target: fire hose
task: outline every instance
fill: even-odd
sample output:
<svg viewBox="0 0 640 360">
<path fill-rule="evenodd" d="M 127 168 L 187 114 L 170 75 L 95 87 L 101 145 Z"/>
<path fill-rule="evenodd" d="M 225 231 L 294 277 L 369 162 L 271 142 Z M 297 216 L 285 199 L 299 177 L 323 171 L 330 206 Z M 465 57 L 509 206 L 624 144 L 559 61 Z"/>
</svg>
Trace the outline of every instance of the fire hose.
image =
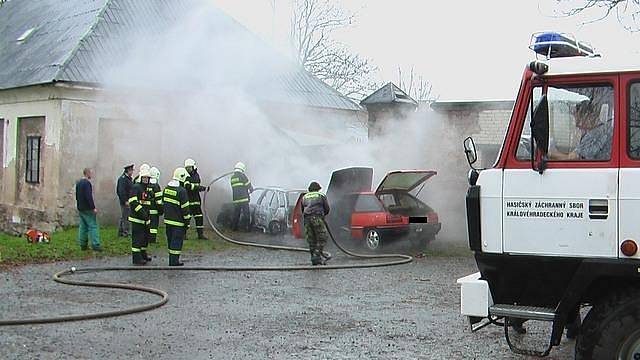
<svg viewBox="0 0 640 360">
<path fill-rule="evenodd" d="M 101 288 L 129 290 L 157 295 L 160 299 L 154 302 L 139 306 L 122 309 L 84 314 L 58 316 L 42 318 L 0 319 L 0 326 L 44 324 L 96 319 L 120 316 L 147 311 L 161 307 L 168 302 L 169 294 L 163 290 L 136 284 L 76 280 L 68 279 L 70 275 L 104 272 L 133 271 L 215 271 L 219 272 L 232 271 L 294 271 L 327 270 L 366 268 L 389 266 L 411 263 L 413 259 L 410 255 L 398 254 L 388 254 L 372 255 L 355 253 L 343 247 L 334 237 L 327 223 L 328 235 L 339 250 L 352 257 L 360 259 L 396 259 L 377 262 L 369 262 L 335 265 L 314 266 L 310 265 L 270 266 L 186 266 L 180 267 L 158 266 L 149 267 L 131 266 L 94 267 L 79 268 L 73 267 L 56 272 L 52 277 L 55 282 L 66 285 Z M 309 252 L 308 248 L 263 244 L 236 240 L 222 233 L 216 226 L 209 216 L 206 206 L 207 193 L 205 193 L 202 202 L 204 216 L 212 230 L 225 241 L 238 245 L 256 247 L 268 249 L 304 252 Z M 231 171 L 215 178 L 209 184 L 209 188 L 218 181 L 232 174 Z"/>
</svg>

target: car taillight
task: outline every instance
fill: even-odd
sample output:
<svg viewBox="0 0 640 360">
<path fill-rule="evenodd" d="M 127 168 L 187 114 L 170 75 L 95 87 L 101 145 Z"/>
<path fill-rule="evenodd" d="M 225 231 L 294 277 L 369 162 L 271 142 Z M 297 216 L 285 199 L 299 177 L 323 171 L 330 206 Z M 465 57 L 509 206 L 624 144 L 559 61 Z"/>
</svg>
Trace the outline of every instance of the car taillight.
<svg viewBox="0 0 640 360">
<path fill-rule="evenodd" d="M 386 222 L 389 223 L 402 223 L 403 221 L 403 220 L 402 216 L 397 215 L 387 214 L 386 217 Z"/>
<path fill-rule="evenodd" d="M 626 256 L 632 256 L 636 254 L 638 250 L 638 247 L 635 241 L 631 240 L 626 240 L 621 243 L 621 244 L 620 248 L 622 253 Z"/>
<path fill-rule="evenodd" d="M 435 212 L 430 212 L 428 213 L 427 214 L 427 222 L 430 223 L 437 223 L 439 222 L 439 218 L 437 213 Z"/>
</svg>

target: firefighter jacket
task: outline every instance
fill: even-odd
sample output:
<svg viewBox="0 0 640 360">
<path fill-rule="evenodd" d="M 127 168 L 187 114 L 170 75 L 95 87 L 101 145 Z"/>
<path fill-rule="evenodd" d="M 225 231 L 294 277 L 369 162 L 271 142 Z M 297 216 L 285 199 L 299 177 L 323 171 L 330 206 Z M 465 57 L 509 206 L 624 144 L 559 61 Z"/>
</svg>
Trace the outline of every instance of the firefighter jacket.
<svg viewBox="0 0 640 360">
<path fill-rule="evenodd" d="M 201 186 L 201 180 L 199 174 L 195 168 L 189 175 L 185 181 L 184 186 L 187 191 L 189 201 L 191 205 L 200 205 L 201 201 L 200 192 L 205 191 L 207 187 Z"/>
<path fill-rule="evenodd" d="M 249 193 L 253 191 L 253 187 L 251 183 L 247 177 L 244 173 L 239 171 L 235 171 L 230 180 L 233 194 L 233 203 L 248 203 L 250 199 Z"/>
<path fill-rule="evenodd" d="M 190 221 L 189 201 L 187 191 L 186 189 L 182 187 L 178 181 L 172 180 L 164 190 L 163 193 L 164 220 L 164 224 L 179 227 L 186 227 Z"/>
<path fill-rule="evenodd" d="M 323 217 L 328 214 L 330 209 L 326 196 L 319 192 L 309 192 L 303 196 L 302 205 L 303 212 L 304 216 L 319 216 Z"/>
<path fill-rule="evenodd" d="M 133 185 L 133 179 L 124 172 L 118 179 L 116 189 L 116 193 L 118 197 L 119 201 L 121 205 L 126 205 L 128 200 L 130 196 Z"/>
<path fill-rule="evenodd" d="M 155 201 L 154 193 L 149 187 L 148 189 L 149 184 L 135 183 L 132 188 L 131 195 L 129 199 L 130 214 L 128 220 L 133 223 L 147 225 L 150 223 L 149 217 L 152 203 Z"/>
<path fill-rule="evenodd" d="M 154 193 L 154 198 L 150 206 L 149 215 L 157 215 L 159 216 L 163 214 L 163 192 L 159 184 L 156 183 L 154 184 L 149 183 L 147 186 L 147 191 Z"/>
</svg>

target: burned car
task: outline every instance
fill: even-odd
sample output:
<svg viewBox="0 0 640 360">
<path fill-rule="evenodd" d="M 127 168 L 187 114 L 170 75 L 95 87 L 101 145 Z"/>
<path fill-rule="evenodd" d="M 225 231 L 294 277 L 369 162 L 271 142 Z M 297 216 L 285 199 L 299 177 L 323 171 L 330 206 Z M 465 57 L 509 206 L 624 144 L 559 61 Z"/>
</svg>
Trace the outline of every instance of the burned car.
<svg viewBox="0 0 640 360">
<path fill-rule="evenodd" d="M 334 233 L 345 233 L 359 245 L 373 251 L 380 250 L 384 244 L 402 239 L 407 239 L 422 247 L 434 239 L 441 227 L 437 213 L 417 197 L 427 180 L 436 175 L 436 171 L 424 170 L 405 170 L 388 172 L 375 191 L 371 190 L 373 175 L 373 168 L 349 168 L 336 171 L 332 175 L 327 192 L 327 197 L 331 207 L 327 222 Z M 302 237 L 301 223 L 303 221 L 299 201 L 294 212 L 294 235 Z"/>
<path fill-rule="evenodd" d="M 251 195 L 250 208 L 251 218 L 250 220 L 252 228 L 275 235 L 288 233 L 292 227 L 292 214 L 296 201 L 303 190 L 288 190 L 277 187 L 266 187 L 264 188 L 255 188 Z M 217 223 L 228 228 L 231 227 L 233 212 L 233 203 L 228 203 L 223 205 L 217 219 Z M 241 219 L 241 222 L 246 222 L 246 219 Z"/>
</svg>

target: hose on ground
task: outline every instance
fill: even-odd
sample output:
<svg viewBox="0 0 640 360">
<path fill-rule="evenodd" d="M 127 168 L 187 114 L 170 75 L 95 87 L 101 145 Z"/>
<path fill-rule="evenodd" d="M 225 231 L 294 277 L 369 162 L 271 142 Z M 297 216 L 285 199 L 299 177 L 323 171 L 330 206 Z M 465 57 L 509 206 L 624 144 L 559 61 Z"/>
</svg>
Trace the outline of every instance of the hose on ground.
<svg viewBox="0 0 640 360">
<path fill-rule="evenodd" d="M 402 254 L 389 254 L 371 255 L 355 253 L 345 248 L 335 239 L 327 223 L 327 229 L 331 239 L 338 249 L 350 256 L 362 259 L 397 259 L 380 262 L 369 262 L 335 265 L 316 266 L 308 265 L 276 266 L 188 266 L 180 267 L 158 266 L 128 266 L 72 268 L 59 271 L 53 275 L 53 280 L 58 283 L 67 285 L 100 288 L 128 290 L 156 295 L 161 298 L 154 302 L 143 305 L 116 310 L 97 312 L 88 314 L 68 315 L 40 318 L 6 319 L 0 319 L 0 326 L 29 325 L 68 322 L 107 318 L 143 312 L 158 308 L 166 304 L 169 298 L 168 293 L 163 290 L 141 285 L 107 282 L 76 280 L 68 279 L 70 275 L 106 272 L 135 271 L 216 271 L 220 272 L 231 271 L 284 271 L 327 270 L 368 268 L 397 265 L 409 263 L 414 259 L 410 256 Z M 225 241 L 238 245 L 278 250 L 309 252 L 308 248 L 261 244 L 237 240 L 223 234 L 212 221 L 206 208 L 207 192 L 203 198 L 203 214 L 212 230 Z M 234 173 L 227 173 L 213 179 L 209 184 L 210 188 L 214 183 Z"/>
</svg>

